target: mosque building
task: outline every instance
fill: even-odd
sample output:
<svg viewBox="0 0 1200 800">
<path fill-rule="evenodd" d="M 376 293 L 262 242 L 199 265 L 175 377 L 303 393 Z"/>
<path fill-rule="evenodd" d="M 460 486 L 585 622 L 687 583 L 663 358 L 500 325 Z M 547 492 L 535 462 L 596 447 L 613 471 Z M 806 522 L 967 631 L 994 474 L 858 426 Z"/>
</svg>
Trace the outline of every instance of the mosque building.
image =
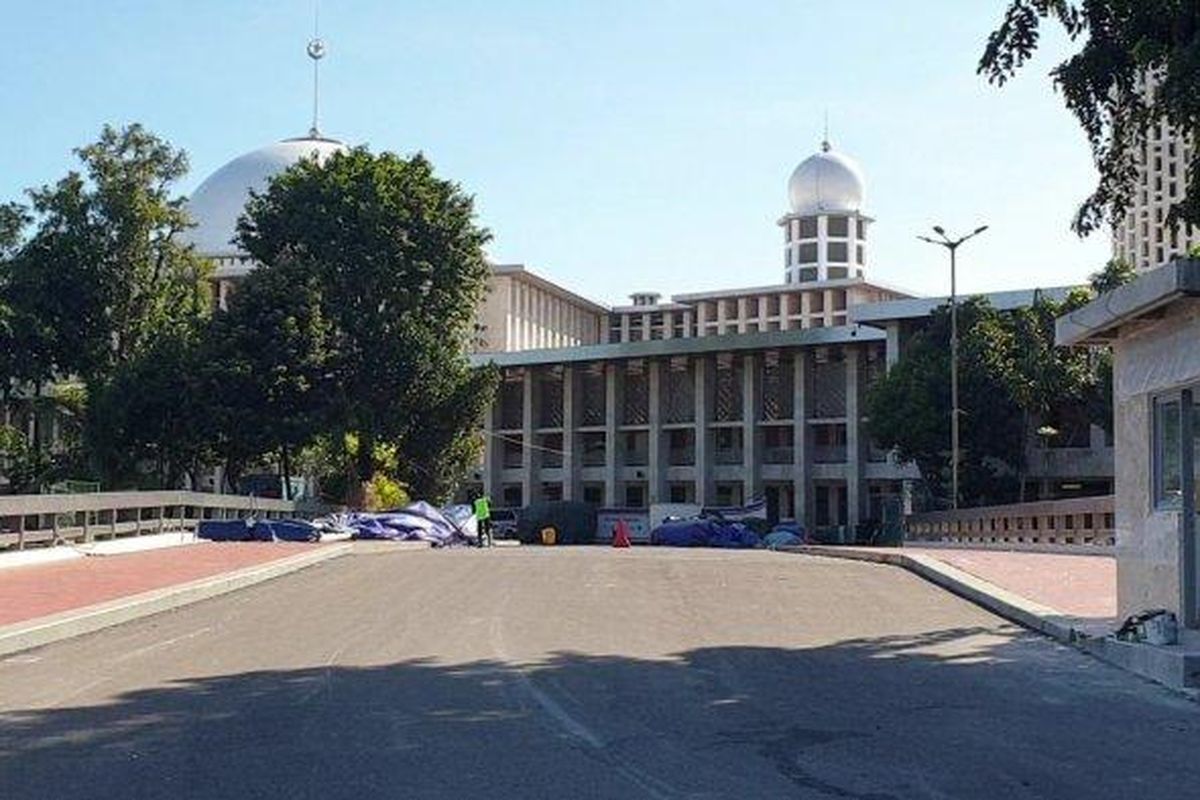
<svg viewBox="0 0 1200 800">
<path fill-rule="evenodd" d="M 783 233 L 783 281 L 767 285 L 662 296 L 649 290 L 632 294 L 630 304 L 612 307 L 587 299 L 520 265 L 494 265 L 489 293 L 476 314 L 482 335 L 472 359 L 477 366 L 493 362 L 502 372 L 501 386 L 483 425 L 486 441 L 484 460 L 468 479 L 467 492 L 485 492 L 497 506 L 521 507 L 537 501 L 574 500 L 608 508 L 643 509 L 662 504 L 730 507 L 762 499 L 771 518 L 798 520 L 814 530 L 852 531 L 860 522 L 882 519 L 885 505 L 897 506 L 919 473 L 870 441 L 865 422 L 865 398 L 872 385 L 900 358 L 903 341 L 947 298 L 920 298 L 866 277 L 869 258 L 866 180 L 857 162 L 825 142 L 793 170 L 787 185 L 788 207 L 777 222 Z M 264 191 L 271 177 L 305 157 L 326 158 L 347 146 L 320 133 L 315 107 L 309 135 L 273 143 L 235 158 L 208 177 L 191 196 L 188 207 L 197 224 L 188 234 L 197 252 L 215 261 L 214 292 L 220 304 L 255 264 L 235 243 L 236 223 L 252 191 Z M 1031 471 L 1043 498 L 1074 489 L 1096 494 L 1112 484 L 1111 446 L 1093 429 L 1067 458 L 1038 458 Z M 1002 310 L 1030 303 L 1033 291 L 989 294 L 992 304 Z"/>
<path fill-rule="evenodd" d="M 783 232 L 783 282 L 764 286 L 674 295 L 668 302 L 651 292 L 633 293 L 630 304 L 592 313 L 598 340 L 554 346 L 491 348 L 474 356 L 477 363 L 493 362 L 502 368 L 502 386 L 486 422 L 487 448 L 475 487 L 506 507 L 562 498 L 608 507 L 643 508 L 660 503 L 737 507 L 762 497 L 772 517 L 803 520 L 815 527 L 849 528 L 866 519 L 880 519 L 885 499 L 902 495 L 903 482 L 918 478 L 916 471 L 871 444 L 864 425 L 865 394 L 899 352 L 899 324 L 888 329 L 855 324 L 850 316 L 856 307 L 908 297 L 904 292 L 866 279 L 867 229 L 872 220 L 865 212 L 866 183 L 857 164 L 825 143 L 794 170 L 787 188 L 791 206 L 778 222 Z M 518 303 L 508 303 L 502 329 L 555 329 L 538 304 L 517 293 Z"/>
</svg>

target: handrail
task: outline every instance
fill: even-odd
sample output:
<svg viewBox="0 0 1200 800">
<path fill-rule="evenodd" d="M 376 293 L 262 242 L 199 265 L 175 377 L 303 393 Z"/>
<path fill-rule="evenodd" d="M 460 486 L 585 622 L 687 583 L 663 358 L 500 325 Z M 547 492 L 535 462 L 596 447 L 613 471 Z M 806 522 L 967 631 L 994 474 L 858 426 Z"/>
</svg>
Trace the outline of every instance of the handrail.
<svg viewBox="0 0 1200 800">
<path fill-rule="evenodd" d="M 1115 545 L 1114 500 L 1112 496 L 1098 496 L 920 513 L 908 516 L 905 521 L 906 540 L 914 542 L 935 542 L 1003 546 L 1089 546 L 1110 547 Z"/>
<path fill-rule="evenodd" d="M 104 511 L 113 509 L 154 508 L 161 506 L 175 507 L 180 506 L 272 511 L 294 511 L 298 507 L 295 501 L 250 496 L 207 493 L 181 490 L 162 491 L 134 491 L 66 494 L 0 495 L 0 517 L 23 515 L 68 513 L 84 511 Z"/>
<path fill-rule="evenodd" d="M 164 491 L 127 491 L 121 492 L 0 496 L 0 549 L 13 546 L 22 550 L 29 544 L 51 544 L 154 533 L 195 531 L 202 519 L 258 517 L 306 516 L 306 506 L 290 500 L 176 490 Z"/>
</svg>

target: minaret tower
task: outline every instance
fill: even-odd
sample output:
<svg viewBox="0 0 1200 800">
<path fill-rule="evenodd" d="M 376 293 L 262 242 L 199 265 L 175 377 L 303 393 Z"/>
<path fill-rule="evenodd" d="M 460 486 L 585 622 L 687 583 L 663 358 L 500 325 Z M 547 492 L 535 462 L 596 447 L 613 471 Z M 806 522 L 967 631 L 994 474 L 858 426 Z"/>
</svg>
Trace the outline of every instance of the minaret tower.
<svg viewBox="0 0 1200 800">
<path fill-rule="evenodd" d="M 862 277 L 866 263 L 867 231 L 873 220 L 864 214 L 865 182 L 861 169 L 852 159 L 833 150 L 826 136 L 817 153 L 804 160 L 794 171 L 789 182 L 790 212 L 777 222 L 784 229 L 786 282 L 792 284 Z"/>
</svg>

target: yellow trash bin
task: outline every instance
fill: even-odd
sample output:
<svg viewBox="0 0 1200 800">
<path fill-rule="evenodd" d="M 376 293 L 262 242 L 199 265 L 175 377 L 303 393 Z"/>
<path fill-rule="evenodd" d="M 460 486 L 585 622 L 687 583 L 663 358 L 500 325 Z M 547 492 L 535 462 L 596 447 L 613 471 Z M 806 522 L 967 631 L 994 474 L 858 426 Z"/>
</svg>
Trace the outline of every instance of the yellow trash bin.
<svg viewBox="0 0 1200 800">
<path fill-rule="evenodd" d="M 557 538 L 557 530 L 552 526 L 547 526 L 540 530 L 541 541 L 543 545 L 555 545 Z"/>
</svg>

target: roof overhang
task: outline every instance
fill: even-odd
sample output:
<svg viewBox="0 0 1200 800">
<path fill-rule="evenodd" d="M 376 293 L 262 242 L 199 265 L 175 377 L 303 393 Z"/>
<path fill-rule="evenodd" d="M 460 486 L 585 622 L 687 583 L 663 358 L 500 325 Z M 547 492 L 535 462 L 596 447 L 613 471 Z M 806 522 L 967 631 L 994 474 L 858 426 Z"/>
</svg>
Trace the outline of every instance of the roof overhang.
<svg viewBox="0 0 1200 800">
<path fill-rule="evenodd" d="M 1056 343 L 1060 346 L 1071 346 L 1108 343 L 1117 337 L 1121 326 L 1136 321 L 1154 317 L 1170 304 L 1182 298 L 1200 296 L 1200 261 L 1188 259 L 1176 261 L 1139 275 L 1134 281 L 1102 295 L 1086 305 L 1058 319 L 1056 325 Z"/>
<path fill-rule="evenodd" d="M 850 308 L 849 317 L 850 322 L 879 327 L 886 327 L 887 323 L 928 317 L 938 308 L 949 305 L 950 296 L 914 298 L 857 305 Z M 1077 287 L 1052 287 L 1044 289 L 1025 289 L 965 295 L 958 295 L 958 302 L 962 303 L 971 297 L 982 297 L 997 311 L 1010 311 L 1032 305 L 1035 295 L 1039 293 L 1044 297 L 1060 303 Z"/>
<path fill-rule="evenodd" d="M 505 276 L 530 283 L 552 294 L 597 314 L 607 314 L 609 310 L 607 306 L 589 299 L 545 278 L 530 270 L 522 264 L 491 264 L 493 274 L 499 276 Z"/>
<path fill-rule="evenodd" d="M 510 367 L 687 355 L 715 352 L 728 352 L 785 347 L 807 347 L 866 342 L 883 342 L 887 337 L 882 331 L 853 325 L 780 331 L 666 339 L 496 353 L 481 353 L 470 356 L 471 366 L 481 366 L 492 363 L 502 367 Z"/>
<path fill-rule="evenodd" d="M 908 290 L 872 279 L 854 277 L 799 283 L 786 283 L 761 286 L 676 294 L 672 295 L 672 302 L 683 304 L 692 304 L 701 301 L 739 298 L 737 297 L 788 293 L 800 291 L 832 289 L 856 287 L 880 289 L 895 294 L 912 297 L 913 293 Z"/>
</svg>

